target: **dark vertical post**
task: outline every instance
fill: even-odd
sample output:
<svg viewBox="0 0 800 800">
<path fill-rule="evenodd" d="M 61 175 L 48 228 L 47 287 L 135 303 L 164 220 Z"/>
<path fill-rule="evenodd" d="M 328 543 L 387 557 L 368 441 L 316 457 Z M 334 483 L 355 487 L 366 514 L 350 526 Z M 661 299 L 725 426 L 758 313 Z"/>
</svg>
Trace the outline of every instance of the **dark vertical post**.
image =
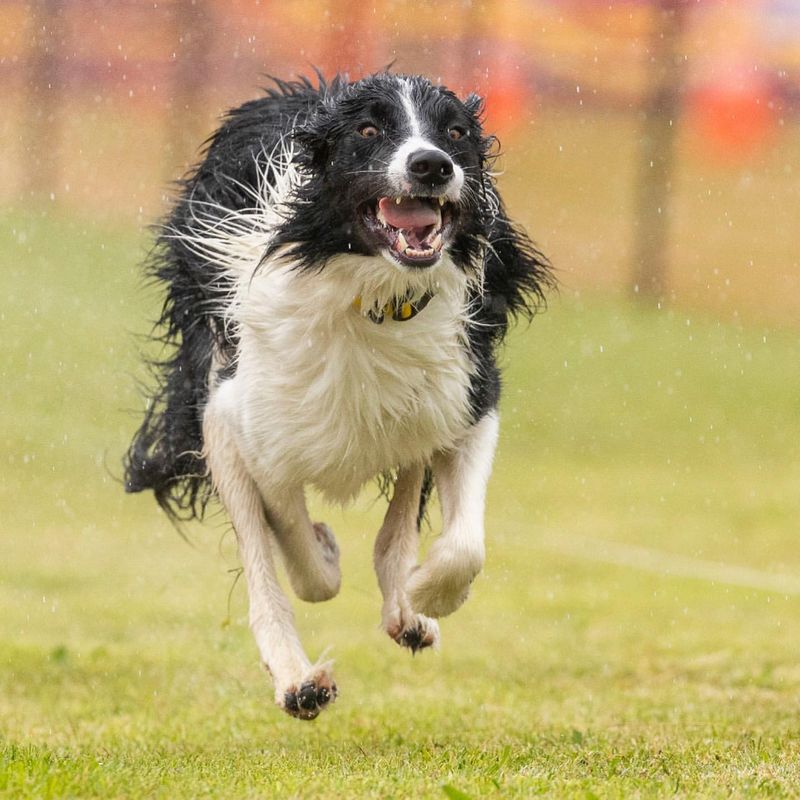
<svg viewBox="0 0 800 800">
<path fill-rule="evenodd" d="M 655 21 L 649 49 L 648 80 L 649 92 L 644 104 L 644 119 L 639 142 L 638 166 L 639 170 L 636 189 L 636 234 L 632 288 L 634 293 L 657 299 L 663 297 L 666 290 L 668 268 L 669 208 L 674 166 L 674 144 L 680 112 L 685 60 L 681 54 L 680 45 L 687 14 L 688 0 L 653 0 Z"/>
<path fill-rule="evenodd" d="M 24 178 L 28 196 L 36 198 L 49 195 L 55 191 L 58 174 L 60 135 L 59 114 L 61 87 L 58 57 L 61 43 L 63 12 L 63 0 L 36 0 L 31 6 L 33 31 L 31 45 L 30 66 L 26 90 L 28 111 L 22 142 L 25 149 L 24 160 L 27 172 Z"/>
<path fill-rule="evenodd" d="M 176 61 L 173 72 L 172 95 L 169 112 L 169 174 L 174 177 L 175 168 L 185 171 L 197 156 L 198 143 L 203 140 L 202 130 L 207 114 L 205 105 L 210 74 L 210 52 L 213 41 L 213 27 L 210 4 L 207 0 L 175 0 L 173 4 L 173 20 L 176 43 Z"/>
<path fill-rule="evenodd" d="M 462 4 L 462 20 L 460 41 L 457 53 L 453 57 L 453 64 L 448 66 L 453 67 L 444 72 L 445 82 L 457 76 L 458 82 L 457 89 L 464 95 L 476 90 L 476 65 L 486 58 L 486 52 L 482 53 L 483 59 L 478 54 L 478 50 L 482 50 L 485 46 L 482 23 L 481 10 L 476 2 L 466 0 Z"/>
</svg>

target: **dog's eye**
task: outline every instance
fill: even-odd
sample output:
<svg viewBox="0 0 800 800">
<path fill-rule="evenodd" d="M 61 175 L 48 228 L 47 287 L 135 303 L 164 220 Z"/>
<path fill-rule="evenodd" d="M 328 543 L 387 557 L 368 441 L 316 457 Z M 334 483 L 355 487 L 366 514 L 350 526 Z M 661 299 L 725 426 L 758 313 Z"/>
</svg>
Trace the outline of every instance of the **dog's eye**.
<svg viewBox="0 0 800 800">
<path fill-rule="evenodd" d="M 448 135 L 451 140 L 456 141 L 460 140 L 466 133 L 462 128 L 458 127 L 451 127 L 448 131 Z"/>
<path fill-rule="evenodd" d="M 379 131 L 377 127 L 371 124 L 367 124 L 362 126 L 358 129 L 358 133 L 365 138 L 373 138 L 379 136 Z"/>
</svg>

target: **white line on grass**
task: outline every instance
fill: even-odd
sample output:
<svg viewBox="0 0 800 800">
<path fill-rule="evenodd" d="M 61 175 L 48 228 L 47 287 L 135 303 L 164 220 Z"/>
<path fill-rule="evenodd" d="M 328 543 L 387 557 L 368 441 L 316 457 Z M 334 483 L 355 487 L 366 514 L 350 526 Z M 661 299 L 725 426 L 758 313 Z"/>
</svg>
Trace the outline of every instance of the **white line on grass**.
<svg viewBox="0 0 800 800">
<path fill-rule="evenodd" d="M 572 534 L 546 532 L 532 542 L 551 551 L 586 560 L 629 567 L 666 576 L 684 577 L 785 595 L 800 596 L 800 578 L 793 575 L 781 575 L 751 568 L 695 558 L 646 547 L 626 544 Z"/>
</svg>

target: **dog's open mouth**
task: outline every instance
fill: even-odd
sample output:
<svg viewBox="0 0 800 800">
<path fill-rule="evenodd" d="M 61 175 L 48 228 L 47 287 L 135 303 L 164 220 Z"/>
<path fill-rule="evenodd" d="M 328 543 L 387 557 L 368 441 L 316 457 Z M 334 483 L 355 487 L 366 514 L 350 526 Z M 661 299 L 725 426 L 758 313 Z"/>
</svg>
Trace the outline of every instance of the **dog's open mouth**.
<svg viewBox="0 0 800 800">
<path fill-rule="evenodd" d="M 363 220 L 368 231 L 378 240 L 378 244 L 385 246 L 396 260 L 405 266 L 430 267 L 438 261 L 451 229 L 454 213 L 453 205 L 443 197 L 419 197 L 402 196 L 398 197 L 383 197 L 362 206 Z"/>
</svg>

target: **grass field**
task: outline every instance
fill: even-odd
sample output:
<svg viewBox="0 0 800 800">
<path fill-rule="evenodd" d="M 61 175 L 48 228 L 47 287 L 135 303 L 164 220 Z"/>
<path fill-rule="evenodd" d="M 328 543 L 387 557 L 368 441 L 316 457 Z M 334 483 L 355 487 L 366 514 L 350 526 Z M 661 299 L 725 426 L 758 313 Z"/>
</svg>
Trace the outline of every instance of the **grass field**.
<svg viewBox="0 0 800 800">
<path fill-rule="evenodd" d="M 10 797 L 291 797 L 328 798 L 796 796 L 800 788 L 800 352 L 796 330 L 730 326 L 675 310 L 645 311 L 608 298 L 563 294 L 530 328 L 517 330 L 503 356 L 509 364 L 500 448 L 489 497 L 487 566 L 465 608 L 442 622 L 443 650 L 411 659 L 379 631 L 379 595 L 371 569 L 371 545 L 383 508 L 370 492 L 347 511 L 318 509 L 335 528 L 343 551 L 344 584 L 339 598 L 318 607 L 296 603 L 299 627 L 312 659 L 330 646 L 342 695 L 314 724 L 296 722 L 276 710 L 245 621 L 244 586 L 233 586 L 234 540 L 219 516 L 181 539 L 146 497 L 127 497 L 118 483 L 120 456 L 138 416 L 136 340 L 156 310 L 156 297 L 139 285 L 136 267 L 146 240 L 130 230 L 20 213 L 0 223 L 3 354 L 0 390 L 0 794 Z"/>
</svg>

